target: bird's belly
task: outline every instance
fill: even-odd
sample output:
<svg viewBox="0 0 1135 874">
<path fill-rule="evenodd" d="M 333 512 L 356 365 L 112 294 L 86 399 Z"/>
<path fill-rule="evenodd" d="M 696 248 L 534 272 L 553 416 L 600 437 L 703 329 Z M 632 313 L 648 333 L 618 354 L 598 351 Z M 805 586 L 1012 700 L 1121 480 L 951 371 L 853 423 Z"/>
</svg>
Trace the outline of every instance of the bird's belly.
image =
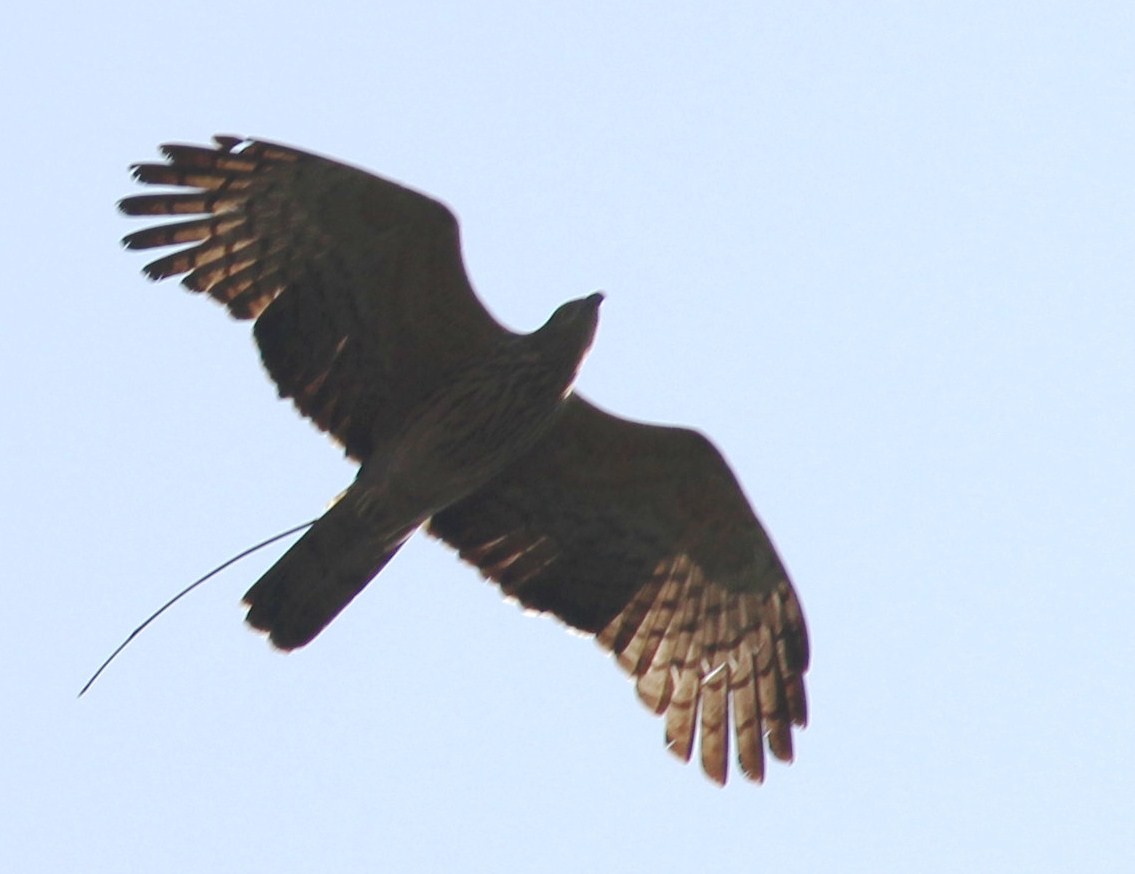
<svg viewBox="0 0 1135 874">
<path fill-rule="evenodd" d="M 407 419 L 406 427 L 365 463 L 359 474 L 360 483 L 404 522 L 411 518 L 426 519 L 483 486 L 525 453 L 542 437 L 554 419 L 559 399 L 543 402 L 483 404 L 474 408 L 446 406 L 421 411 Z"/>
</svg>

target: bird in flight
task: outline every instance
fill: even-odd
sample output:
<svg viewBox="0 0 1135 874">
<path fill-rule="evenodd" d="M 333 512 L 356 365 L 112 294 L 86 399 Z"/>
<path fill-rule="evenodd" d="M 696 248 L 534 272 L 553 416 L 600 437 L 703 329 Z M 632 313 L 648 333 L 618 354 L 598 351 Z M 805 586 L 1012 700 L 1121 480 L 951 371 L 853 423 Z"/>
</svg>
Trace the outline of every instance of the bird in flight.
<svg viewBox="0 0 1135 874">
<path fill-rule="evenodd" d="M 665 745 L 688 762 L 697 740 L 702 768 L 718 784 L 726 782 L 731 735 L 741 773 L 758 782 L 765 774 L 765 744 L 777 760 L 793 759 L 792 728 L 807 723 L 804 682 L 810 652 L 802 611 L 786 570 L 729 467 L 711 442 L 693 430 L 632 422 L 605 412 L 571 389 L 596 332 L 602 293 L 562 304 L 539 330 L 521 335 L 502 327 L 481 305 L 464 270 L 456 218 L 444 204 L 388 180 L 321 156 L 266 141 L 217 135 L 214 146 L 163 145 L 164 162 L 134 165 L 135 179 L 166 190 L 124 198 L 119 207 L 129 216 L 180 218 L 129 234 L 122 242 L 130 250 L 185 245 L 143 268 L 150 279 L 178 276 L 189 290 L 207 293 L 238 319 L 250 319 L 264 365 L 284 398 L 336 440 L 360 466 L 355 480 L 323 516 L 249 589 L 247 621 L 284 651 L 303 646 L 320 633 L 423 525 L 527 609 L 550 613 L 597 640 L 634 679 L 640 700 L 665 719 Z"/>
</svg>

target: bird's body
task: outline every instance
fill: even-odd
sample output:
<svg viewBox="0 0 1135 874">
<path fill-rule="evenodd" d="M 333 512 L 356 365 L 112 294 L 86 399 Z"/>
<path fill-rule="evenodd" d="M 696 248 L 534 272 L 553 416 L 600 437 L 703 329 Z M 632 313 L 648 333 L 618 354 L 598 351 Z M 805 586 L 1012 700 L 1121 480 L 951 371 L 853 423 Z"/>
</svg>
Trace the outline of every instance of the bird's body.
<svg viewBox="0 0 1135 874">
<path fill-rule="evenodd" d="M 702 766 L 712 778 L 725 782 L 729 723 L 733 724 L 742 772 L 757 781 L 764 776 L 763 736 L 778 759 L 792 758 L 791 726 L 806 721 L 803 679 L 809 651 L 803 617 L 787 574 L 727 465 L 709 441 L 692 431 L 633 423 L 602 412 L 570 390 L 595 333 L 602 294 L 567 302 L 538 331 L 520 335 L 504 329 L 482 308 L 464 274 L 455 218 L 437 201 L 354 168 L 277 144 L 218 136 L 216 148 L 164 146 L 168 163 L 136 165 L 139 181 L 191 190 L 126 198 L 121 207 L 130 215 L 202 215 L 206 217 L 137 231 L 124 241 L 131 248 L 192 244 L 147 266 L 151 279 L 185 273 L 184 285 L 220 300 L 237 318 L 253 318 L 263 362 L 281 392 L 361 463 L 357 478 L 335 504 L 247 593 L 248 621 L 284 650 L 304 645 L 317 635 L 388 562 L 409 536 L 424 525 L 526 606 L 553 613 L 614 651 L 649 707 L 666 715 L 668 746 L 688 759 L 700 724 Z"/>
<path fill-rule="evenodd" d="M 552 425 L 594 335 L 602 295 L 597 294 L 563 305 L 544 327 L 530 335 L 507 337 L 493 356 L 468 361 L 406 413 L 399 429 L 380 441 L 332 512 L 327 514 L 270 569 L 246 595 L 251 625 L 268 632 L 273 643 L 286 650 L 309 642 L 383 568 L 409 536 L 435 514 L 477 490 L 528 450 Z"/>
</svg>

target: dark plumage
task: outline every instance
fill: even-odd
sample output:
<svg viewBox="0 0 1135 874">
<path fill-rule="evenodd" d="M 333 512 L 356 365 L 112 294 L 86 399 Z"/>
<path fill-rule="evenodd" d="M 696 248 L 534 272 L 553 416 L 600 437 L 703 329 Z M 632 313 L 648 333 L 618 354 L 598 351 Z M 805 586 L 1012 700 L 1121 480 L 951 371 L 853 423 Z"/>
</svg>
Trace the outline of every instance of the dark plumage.
<svg viewBox="0 0 1135 874">
<path fill-rule="evenodd" d="M 694 431 L 635 423 L 604 413 L 570 389 L 594 336 L 602 294 L 564 303 L 540 330 L 523 336 L 504 329 L 480 306 L 463 269 L 456 219 L 444 205 L 387 180 L 318 156 L 271 143 L 218 136 L 216 148 L 163 145 L 167 163 L 135 166 L 139 182 L 191 190 L 125 198 L 120 208 L 131 216 L 198 216 L 132 233 L 123 241 L 130 249 L 189 244 L 145 267 L 153 280 L 183 274 L 182 284 L 220 300 L 236 318 L 252 318 L 263 362 L 282 395 L 337 440 L 362 467 L 343 497 L 247 592 L 248 621 L 286 650 L 313 639 L 388 562 L 410 535 L 424 525 L 526 607 L 553 613 L 613 651 L 647 705 L 666 717 L 667 746 L 688 760 L 700 724 L 702 766 L 716 782 L 726 781 L 730 723 L 743 774 L 759 781 L 764 775 L 764 735 L 774 757 L 792 759 L 792 726 L 806 723 L 804 685 L 809 648 L 802 612 L 786 572 L 729 468 L 710 442 Z"/>
</svg>

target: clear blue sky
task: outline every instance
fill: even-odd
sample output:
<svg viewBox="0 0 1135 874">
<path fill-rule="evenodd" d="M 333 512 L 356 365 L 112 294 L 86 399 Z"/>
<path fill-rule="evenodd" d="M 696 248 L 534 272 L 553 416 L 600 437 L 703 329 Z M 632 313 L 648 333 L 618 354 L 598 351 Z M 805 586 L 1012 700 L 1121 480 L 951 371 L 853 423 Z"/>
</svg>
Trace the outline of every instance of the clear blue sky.
<svg viewBox="0 0 1135 874">
<path fill-rule="evenodd" d="M 166 4 L 14 6 L 1 33 L 4 292 L 4 625 L 0 653 L 0 844 L 8 870 L 41 872 L 576 871 L 1125 871 L 1135 853 L 1135 546 L 1135 294 L 1135 7 L 1130 3 L 466 3 Z M 722 791 L 663 751 L 662 728 L 599 648 L 509 604 L 442 545 L 419 537 L 313 646 L 284 658 L 243 627 L 238 598 L 274 557 L 267 553 L 225 573 L 148 630 L 80 702 L 74 693 L 111 648 L 169 594 L 242 547 L 316 514 L 353 476 L 335 448 L 274 395 L 244 325 L 173 284 L 149 285 L 117 240 L 134 226 L 112 208 L 132 188 L 125 168 L 165 140 L 203 142 L 215 131 L 272 137 L 366 166 L 445 199 L 462 219 L 468 268 L 487 306 L 511 327 L 533 329 L 563 300 L 603 288 L 609 295 L 580 387 L 600 404 L 635 418 L 695 425 L 711 435 L 731 462 L 791 568 L 812 629 L 811 714 L 793 766 L 774 766 L 762 788 L 735 781 Z"/>
</svg>

